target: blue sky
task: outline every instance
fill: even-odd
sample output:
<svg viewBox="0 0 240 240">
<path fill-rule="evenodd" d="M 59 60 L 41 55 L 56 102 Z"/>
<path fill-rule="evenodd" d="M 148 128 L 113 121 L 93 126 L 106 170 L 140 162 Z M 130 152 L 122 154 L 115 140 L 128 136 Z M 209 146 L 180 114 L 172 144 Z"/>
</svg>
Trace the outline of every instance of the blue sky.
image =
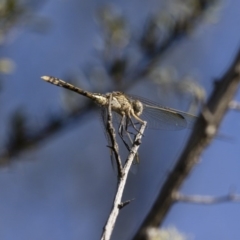
<svg viewBox="0 0 240 240">
<path fill-rule="evenodd" d="M 109 153 L 97 111 L 91 111 L 84 118 L 48 139 L 29 151 L 19 154 L 10 166 L 0 169 L 0 240 L 25 239 L 55 239 L 59 240 L 98 239 L 111 207 L 117 180 L 109 159 Z M 0 94 L 1 110 L 1 120 L 0 129 L 1 143 L 7 137 L 9 116 L 18 108 L 24 109 L 35 126 L 41 126 L 49 113 L 54 114 L 63 109 L 63 90 L 40 80 L 41 75 L 51 75 L 62 78 L 71 75 L 81 75 L 84 68 L 90 62 L 95 62 L 94 48 L 99 37 L 99 29 L 94 18 L 95 9 L 108 1 L 95 1 L 59 0 L 45 2 L 37 12 L 37 15 L 48 20 L 49 30 L 42 35 L 26 28 L 16 29 L 8 35 L 9 40 L 1 50 L 1 56 L 11 58 L 16 64 L 14 73 L 3 78 L 3 90 Z M 209 95 L 213 87 L 213 80 L 222 76 L 234 57 L 240 45 L 239 20 L 240 1 L 235 0 L 223 1 L 215 24 L 206 20 L 200 23 L 194 32 L 174 45 L 162 60 L 162 67 L 176 67 L 180 77 L 189 74 L 193 74 Z M 166 176 L 183 148 L 189 134 L 190 130 L 176 132 L 154 131 L 149 130 L 145 134 L 140 150 L 141 162 L 135 174 L 130 174 L 123 199 L 136 199 L 131 204 L 122 210 L 115 229 L 113 239 L 128 239 L 132 236 L 153 202 Z M 225 194 L 232 190 L 240 193 L 239 129 L 240 131 L 239 113 L 229 110 L 221 125 L 220 132 L 232 137 L 235 141 L 229 142 L 215 139 L 202 155 L 200 161 L 182 186 L 181 191 L 186 194 L 209 195 L 217 196 Z M 179 203 L 174 205 L 165 220 L 163 227 L 175 226 L 179 231 L 192 236 L 197 240 L 222 240 L 239 238 L 240 205 L 235 203 L 227 203 L 211 206 L 205 206 Z M 132 24 L 140 29 L 145 17 L 160 7 L 161 1 L 143 1 L 110 1 L 121 8 Z M 156 102 L 184 110 L 184 106 L 163 96 L 157 97 L 160 88 L 152 83 L 142 81 L 129 90 L 133 93 L 147 97 Z M 94 85 L 85 79 L 78 84 L 90 90 Z M 83 97 L 77 96 L 78 101 L 84 101 Z M 240 100 L 239 92 L 235 99 Z"/>
</svg>

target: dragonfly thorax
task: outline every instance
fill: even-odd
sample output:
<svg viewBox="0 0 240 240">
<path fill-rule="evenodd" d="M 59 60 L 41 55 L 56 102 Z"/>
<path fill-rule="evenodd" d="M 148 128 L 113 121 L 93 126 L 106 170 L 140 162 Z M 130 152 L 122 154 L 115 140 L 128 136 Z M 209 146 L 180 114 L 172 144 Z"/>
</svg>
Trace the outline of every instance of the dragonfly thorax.
<svg viewBox="0 0 240 240">
<path fill-rule="evenodd" d="M 113 92 L 112 95 L 112 103 L 111 101 L 112 110 L 120 114 L 121 115 L 126 114 L 127 116 L 129 112 L 132 107 L 131 104 L 124 94 L 120 92 Z"/>
<path fill-rule="evenodd" d="M 138 100 L 133 100 L 125 95 L 121 92 L 113 92 L 112 95 L 112 100 L 111 107 L 112 105 L 112 110 L 116 112 L 122 116 L 126 116 L 126 117 L 131 119 L 132 117 L 134 118 L 141 123 L 143 123 L 143 120 L 139 118 L 143 111 L 143 104 Z"/>
</svg>

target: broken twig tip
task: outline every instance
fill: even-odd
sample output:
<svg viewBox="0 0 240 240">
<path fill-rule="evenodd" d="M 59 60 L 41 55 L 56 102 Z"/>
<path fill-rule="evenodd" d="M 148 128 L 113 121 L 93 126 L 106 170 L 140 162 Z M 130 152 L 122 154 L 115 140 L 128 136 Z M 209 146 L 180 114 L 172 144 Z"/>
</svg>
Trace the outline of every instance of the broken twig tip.
<svg viewBox="0 0 240 240">
<path fill-rule="evenodd" d="M 112 150 L 114 149 L 112 146 L 108 145 L 106 145 L 106 147 Z"/>
<path fill-rule="evenodd" d="M 122 203 L 118 204 L 118 208 L 121 209 L 132 202 L 132 201 L 136 199 L 131 199 L 124 202 L 120 202 Z"/>
<path fill-rule="evenodd" d="M 134 143 L 138 146 L 142 143 L 141 140 L 142 139 L 137 139 L 137 141 L 136 139 Z"/>
</svg>

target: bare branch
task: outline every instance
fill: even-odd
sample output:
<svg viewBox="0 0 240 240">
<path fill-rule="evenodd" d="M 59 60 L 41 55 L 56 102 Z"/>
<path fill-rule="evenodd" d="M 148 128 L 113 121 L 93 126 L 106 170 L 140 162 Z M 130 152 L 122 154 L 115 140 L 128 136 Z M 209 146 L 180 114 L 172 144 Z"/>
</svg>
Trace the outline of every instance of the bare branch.
<svg viewBox="0 0 240 240">
<path fill-rule="evenodd" d="M 234 100 L 229 103 L 229 108 L 235 110 L 239 111 L 240 109 L 240 103 L 236 101 L 235 102 Z"/>
<path fill-rule="evenodd" d="M 240 195 L 234 194 L 230 194 L 230 193 L 226 195 L 218 197 L 208 196 L 193 195 L 191 196 L 182 194 L 178 192 L 174 194 L 173 193 L 173 198 L 175 201 L 182 202 L 198 204 L 204 204 L 206 205 L 215 204 L 227 202 L 240 202 Z"/>
<path fill-rule="evenodd" d="M 164 184 L 152 208 L 134 238 L 134 240 L 138 240 L 145 239 L 146 235 L 145 236 L 146 230 L 150 227 L 158 227 L 162 222 L 174 202 L 173 193 L 177 191 L 198 160 L 199 156 L 210 142 L 215 135 L 211 133 L 215 133 L 225 113 L 228 109 L 229 105 L 237 90 L 240 79 L 240 49 L 233 63 L 229 69 L 219 81 L 215 83 L 215 88 L 209 100 L 205 109 L 208 113 L 211 113 L 210 122 L 206 117 L 206 111 L 204 112 L 205 117 L 201 114 L 196 123 L 193 131 L 186 146 L 177 163 Z M 215 131 L 208 131 L 210 127 Z"/>
<path fill-rule="evenodd" d="M 130 151 L 130 153 L 127 159 L 123 169 L 123 173 L 121 177 L 119 177 L 117 190 L 113 204 L 112 210 L 110 214 L 106 224 L 104 228 L 101 240 L 109 240 L 111 236 L 117 217 L 121 208 L 122 201 L 122 197 L 129 171 L 132 164 L 135 156 L 141 143 L 141 139 L 143 135 L 147 123 L 145 122 L 143 123 L 141 127 L 138 134 L 137 134 Z"/>
</svg>

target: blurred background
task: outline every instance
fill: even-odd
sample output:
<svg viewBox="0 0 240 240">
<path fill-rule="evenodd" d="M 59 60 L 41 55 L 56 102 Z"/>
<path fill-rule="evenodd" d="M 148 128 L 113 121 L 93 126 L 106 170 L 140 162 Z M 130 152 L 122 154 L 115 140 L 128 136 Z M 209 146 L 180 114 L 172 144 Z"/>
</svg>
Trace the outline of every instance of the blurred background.
<svg viewBox="0 0 240 240">
<path fill-rule="evenodd" d="M 44 75 L 51 75 L 63 79 L 89 91 L 102 93 L 118 90 L 144 97 L 165 106 L 196 114 L 213 89 L 215 80 L 220 78 L 228 68 L 239 48 L 240 33 L 239 29 L 240 15 L 240 2 L 236 0 L 142 0 L 124 1 L 91 0 L 87 1 L 71 0 L 42 1 L 18 0 L 0 0 L 0 7 L 0 167 L 0 240 L 22 239 L 51 240 L 99 239 L 111 208 L 117 182 L 117 174 L 112 167 L 100 115 L 97 107 L 80 95 L 49 84 L 39 78 Z M 135 166 L 129 176 L 123 200 L 136 199 L 121 211 L 114 230 L 112 239 L 131 239 L 154 201 L 157 194 L 183 149 L 191 130 L 167 131 L 147 129 L 139 152 L 141 161 L 139 165 Z M 229 111 L 221 125 L 220 132 L 230 137 L 231 141 L 215 139 L 205 151 L 200 160 L 181 188 L 181 193 L 190 194 L 220 196 L 232 191 L 240 192 L 239 133 L 240 125 L 238 112 Z M 240 204 L 228 203 L 206 206 L 181 203 L 176 203 L 166 217 L 162 229 L 172 236 L 168 239 L 224 240 L 229 239 L 239 239 Z M 239 93 L 235 100 L 240 100 Z"/>
</svg>

